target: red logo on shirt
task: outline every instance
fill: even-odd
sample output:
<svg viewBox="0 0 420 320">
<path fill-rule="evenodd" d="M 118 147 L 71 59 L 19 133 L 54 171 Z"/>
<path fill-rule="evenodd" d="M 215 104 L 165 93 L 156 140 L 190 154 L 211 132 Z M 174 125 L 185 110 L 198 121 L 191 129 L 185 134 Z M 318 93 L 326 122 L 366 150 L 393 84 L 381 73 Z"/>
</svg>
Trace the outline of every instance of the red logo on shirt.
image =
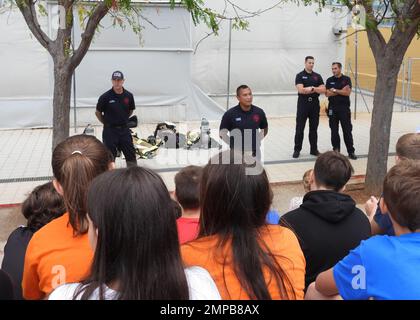
<svg viewBox="0 0 420 320">
<path fill-rule="evenodd" d="M 318 81 L 318 77 L 315 75 L 314 74 L 313 79 L 316 81 Z"/>
<path fill-rule="evenodd" d="M 252 118 L 254 122 L 258 123 L 260 120 L 260 116 L 258 114 L 254 114 Z"/>
<path fill-rule="evenodd" d="M 127 97 L 125 99 L 124 97 L 124 102 L 127 106 L 129 103 L 129 98 Z"/>
</svg>

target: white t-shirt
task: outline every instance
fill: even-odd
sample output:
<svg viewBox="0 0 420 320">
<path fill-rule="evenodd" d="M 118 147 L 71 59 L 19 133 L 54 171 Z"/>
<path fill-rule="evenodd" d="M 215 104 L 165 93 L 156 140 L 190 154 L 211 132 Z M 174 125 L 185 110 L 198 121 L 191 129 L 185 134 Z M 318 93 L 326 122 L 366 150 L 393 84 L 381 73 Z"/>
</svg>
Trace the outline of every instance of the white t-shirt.
<svg viewBox="0 0 420 320">
<path fill-rule="evenodd" d="M 185 273 L 188 283 L 190 300 L 221 300 L 221 297 L 215 283 L 206 269 L 196 266 L 185 268 Z M 70 284 L 65 284 L 55 289 L 50 295 L 48 299 L 51 300 L 72 300 L 75 292 L 81 283 L 72 283 Z M 113 300 L 118 292 L 106 286 L 104 294 L 106 300 Z M 99 299 L 99 289 L 96 289 L 89 299 L 91 300 L 95 300 Z M 78 299 L 80 299 L 79 295 Z"/>
<path fill-rule="evenodd" d="M 303 197 L 301 196 L 299 197 L 294 197 L 290 200 L 289 207 L 289 211 L 291 211 L 296 209 L 300 207 L 300 206 L 303 202 Z"/>
</svg>

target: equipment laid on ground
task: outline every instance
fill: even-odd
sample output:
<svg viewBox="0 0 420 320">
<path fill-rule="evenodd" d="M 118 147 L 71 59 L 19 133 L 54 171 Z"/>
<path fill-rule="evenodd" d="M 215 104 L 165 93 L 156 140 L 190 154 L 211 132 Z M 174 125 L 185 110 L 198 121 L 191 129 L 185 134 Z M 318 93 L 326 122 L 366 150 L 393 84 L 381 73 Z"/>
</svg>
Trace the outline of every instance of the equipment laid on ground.
<svg viewBox="0 0 420 320">
<path fill-rule="evenodd" d="M 140 159 L 150 159 L 156 156 L 159 146 L 155 144 L 155 145 L 152 144 L 147 141 L 149 140 L 141 139 L 139 138 L 137 134 L 130 129 L 132 135 L 134 148 Z"/>
<path fill-rule="evenodd" d="M 145 139 L 139 137 L 138 133 L 132 130 L 138 126 L 138 119 L 136 115 L 129 118 L 127 125 L 130 130 L 133 140 L 133 144 L 139 159 L 150 159 L 156 156 L 159 148 L 161 147 L 173 149 L 197 149 L 202 148 L 207 149 L 220 147 L 219 143 L 210 136 L 211 131 L 209 123 L 206 118 L 202 118 L 200 129 L 199 131 L 189 131 L 185 134 L 177 132 L 175 123 L 169 122 L 162 122 L 157 124 L 153 135 L 150 135 Z M 86 134 L 95 135 L 93 126 L 89 123 L 82 133 Z M 117 157 L 121 156 L 120 150 L 118 150 Z"/>
<path fill-rule="evenodd" d="M 156 139 L 160 139 L 162 141 L 162 145 L 166 148 L 179 148 L 185 144 L 185 135 L 183 135 L 177 132 L 175 124 L 171 122 L 161 122 L 163 123 L 158 123 L 154 132 L 154 136 Z"/>
<path fill-rule="evenodd" d="M 201 147 L 207 149 L 211 148 L 211 139 L 210 134 L 211 132 L 208 120 L 206 118 L 202 118 L 200 129 L 200 141 Z"/>
</svg>

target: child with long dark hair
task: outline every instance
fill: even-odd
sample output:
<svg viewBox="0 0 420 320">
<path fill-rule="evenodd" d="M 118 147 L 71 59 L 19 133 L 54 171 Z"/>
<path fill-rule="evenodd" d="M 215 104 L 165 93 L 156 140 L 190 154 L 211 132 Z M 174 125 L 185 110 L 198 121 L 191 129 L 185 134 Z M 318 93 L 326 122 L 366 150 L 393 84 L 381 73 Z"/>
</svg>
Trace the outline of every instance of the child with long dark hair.
<svg viewBox="0 0 420 320">
<path fill-rule="evenodd" d="M 228 151 L 216 156 L 205 166 L 201 182 L 200 193 L 201 212 L 200 223 L 200 229 L 198 239 L 182 246 L 181 250 L 184 263 L 188 266 L 196 265 L 207 269 L 214 280 L 223 299 L 303 299 L 305 267 L 305 260 L 297 239 L 292 231 L 277 225 L 266 225 L 266 215 L 270 208 L 273 196 L 267 176 L 263 168 L 257 163 L 252 173 L 247 171 L 247 161 L 236 161 L 240 156 L 232 152 Z M 228 160 L 225 165 L 222 160 Z"/>
<path fill-rule="evenodd" d="M 26 253 L 22 285 L 24 299 L 43 299 L 55 288 L 64 283 L 79 281 L 87 276 L 91 266 L 93 252 L 89 244 L 87 233 L 88 229 L 87 210 L 87 190 L 92 180 L 100 174 L 114 167 L 112 156 L 104 145 L 95 137 L 87 135 L 77 135 L 69 138 L 57 145 L 52 154 L 52 168 L 54 176 L 53 185 L 61 196 L 62 194 L 67 213 L 49 223 L 40 230 L 36 232 L 29 243 Z"/>
<path fill-rule="evenodd" d="M 88 196 L 89 237 L 91 245 L 95 250 L 94 258 L 90 277 L 81 283 L 66 284 L 58 288 L 50 295 L 49 299 L 106 299 L 125 300 L 142 299 L 146 300 L 165 299 L 220 299 L 217 287 L 207 271 L 200 267 L 184 268 L 181 260 L 174 207 L 167 188 L 159 175 L 148 169 L 137 167 L 115 170 L 105 173 L 94 179 L 90 188 Z"/>
<path fill-rule="evenodd" d="M 63 215 L 66 211 L 62 197 L 55 189 L 51 181 L 35 188 L 28 196 L 25 200 L 22 205 L 21 211 L 23 215 L 27 220 L 27 226 L 20 226 L 11 233 L 4 248 L 4 256 L 1 268 L 10 275 L 13 282 L 16 299 L 23 299 L 21 286 L 24 264 L 25 255 L 27 247 L 34 233 L 54 219 Z"/>
</svg>

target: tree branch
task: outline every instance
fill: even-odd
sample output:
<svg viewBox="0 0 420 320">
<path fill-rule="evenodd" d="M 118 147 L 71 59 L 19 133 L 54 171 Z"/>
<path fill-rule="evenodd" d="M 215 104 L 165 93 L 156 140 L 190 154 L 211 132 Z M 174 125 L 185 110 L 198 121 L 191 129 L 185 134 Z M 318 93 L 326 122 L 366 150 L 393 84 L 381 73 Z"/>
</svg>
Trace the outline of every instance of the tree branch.
<svg viewBox="0 0 420 320">
<path fill-rule="evenodd" d="M 383 13 L 380 19 L 378 21 L 379 14 L 375 17 L 378 22 L 378 25 L 380 25 L 384 19 L 389 8 L 390 2 L 391 1 L 393 0 L 388 0 L 390 1 L 384 1 L 385 5 L 385 8 Z"/>
<path fill-rule="evenodd" d="M 34 2 L 31 0 L 17 0 L 16 3 L 24 18 L 30 30 L 35 37 L 44 48 L 49 52 L 51 51 L 51 44 L 53 41 L 45 34 L 40 25 L 36 15 L 36 10 L 34 6 Z"/>
<path fill-rule="evenodd" d="M 88 50 L 94 35 L 97 27 L 102 19 L 108 12 L 110 8 L 109 8 L 105 2 L 102 2 L 97 5 L 89 19 L 85 30 L 81 36 L 82 40 L 78 48 L 74 53 L 71 59 L 70 64 L 71 68 L 76 68 L 80 63 Z"/>
<path fill-rule="evenodd" d="M 400 14 L 402 19 L 409 18 L 410 14 L 413 10 L 414 6 L 418 4 L 418 0 L 406 0 L 403 6 Z"/>
<path fill-rule="evenodd" d="M 380 29 L 374 28 L 367 28 L 366 30 L 369 42 L 369 44 L 371 48 L 376 61 L 380 61 L 380 57 L 385 53 L 386 42 L 383 36 L 379 30 Z"/>
<path fill-rule="evenodd" d="M 401 14 L 400 9 L 399 9 L 395 0 L 390 0 L 390 4 L 393 12 L 394 12 L 397 17 L 400 16 L 401 16 Z"/>
<path fill-rule="evenodd" d="M 278 6 L 286 0 L 282 0 L 277 2 L 273 5 L 264 9 L 254 12 L 248 11 L 240 7 L 229 0 L 224 0 L 225 5 L 224 9 L 222 13 L 217 15 L 218 20 L 217 25 L 218 27 L 224 19 L 225 20 L 229 21 L 230 20 L 240 19 L 240 20 L 253 18 L 273 9 Z M 211 36 L 216 34 L 216 30 L 211 31 L 213 32 L 208 33 L 198 41 L 196 45 L 194 51 L 194 55 L 198 49 L 199 45 L 205 40 Z M 236 18 L 226 16 L 226 15 L 228 4 L 234 9 L 236 16 Z M 247 14 L 246 16 L 240 16 L 238 10 L 243 12 Z"/>
<path fill-rule="evenodd" d="M 414 4 L 413 10 L 412 10 L 410 15 L 410 19 L 415 19 L 420 18 L 420 2 L 418 1 L 417 0 Z"/>
<path fill-rule="evenodd" d="M 207 33 L 206 36 L 205 36 L 198 41 L 196 45 L 194 50 L 194 54 L 196 54 L 197 51 L 199 46 L 204 40 L 213 35 L 217 32 L 213 31 L 211 33 Z M 225 16 L 227 8 L 227 3 L 225 0 L 225 5 L 224 9 L 222 13 L 222 16 Z M 217 24 L 219 26 L 223 20 L 219 18 L 219 20 Z"/>
<path fill-rule="evenodd" d="M 336 40 L 334 41 L 338 41 L 338 42 L 346 39 L 356 34 L 357 33 L 362 32 L 366 32 L 366 29 L 359 29 L 361 30 L 356 30 L 349 34 L 343 37 Z"/>
<path fill-rule="evenodd" d="M 418 30 L 420 22 L 420 16 L 406 24 L 404 29 L 399 28 L 395 28 L 388 43 L 391 48 L 389 49 L 393 51 L 397 50 L 402 50 L 399 48 L 404 48 L 404 52 L 407 50 L 413 39 Z"/>
</svg>

